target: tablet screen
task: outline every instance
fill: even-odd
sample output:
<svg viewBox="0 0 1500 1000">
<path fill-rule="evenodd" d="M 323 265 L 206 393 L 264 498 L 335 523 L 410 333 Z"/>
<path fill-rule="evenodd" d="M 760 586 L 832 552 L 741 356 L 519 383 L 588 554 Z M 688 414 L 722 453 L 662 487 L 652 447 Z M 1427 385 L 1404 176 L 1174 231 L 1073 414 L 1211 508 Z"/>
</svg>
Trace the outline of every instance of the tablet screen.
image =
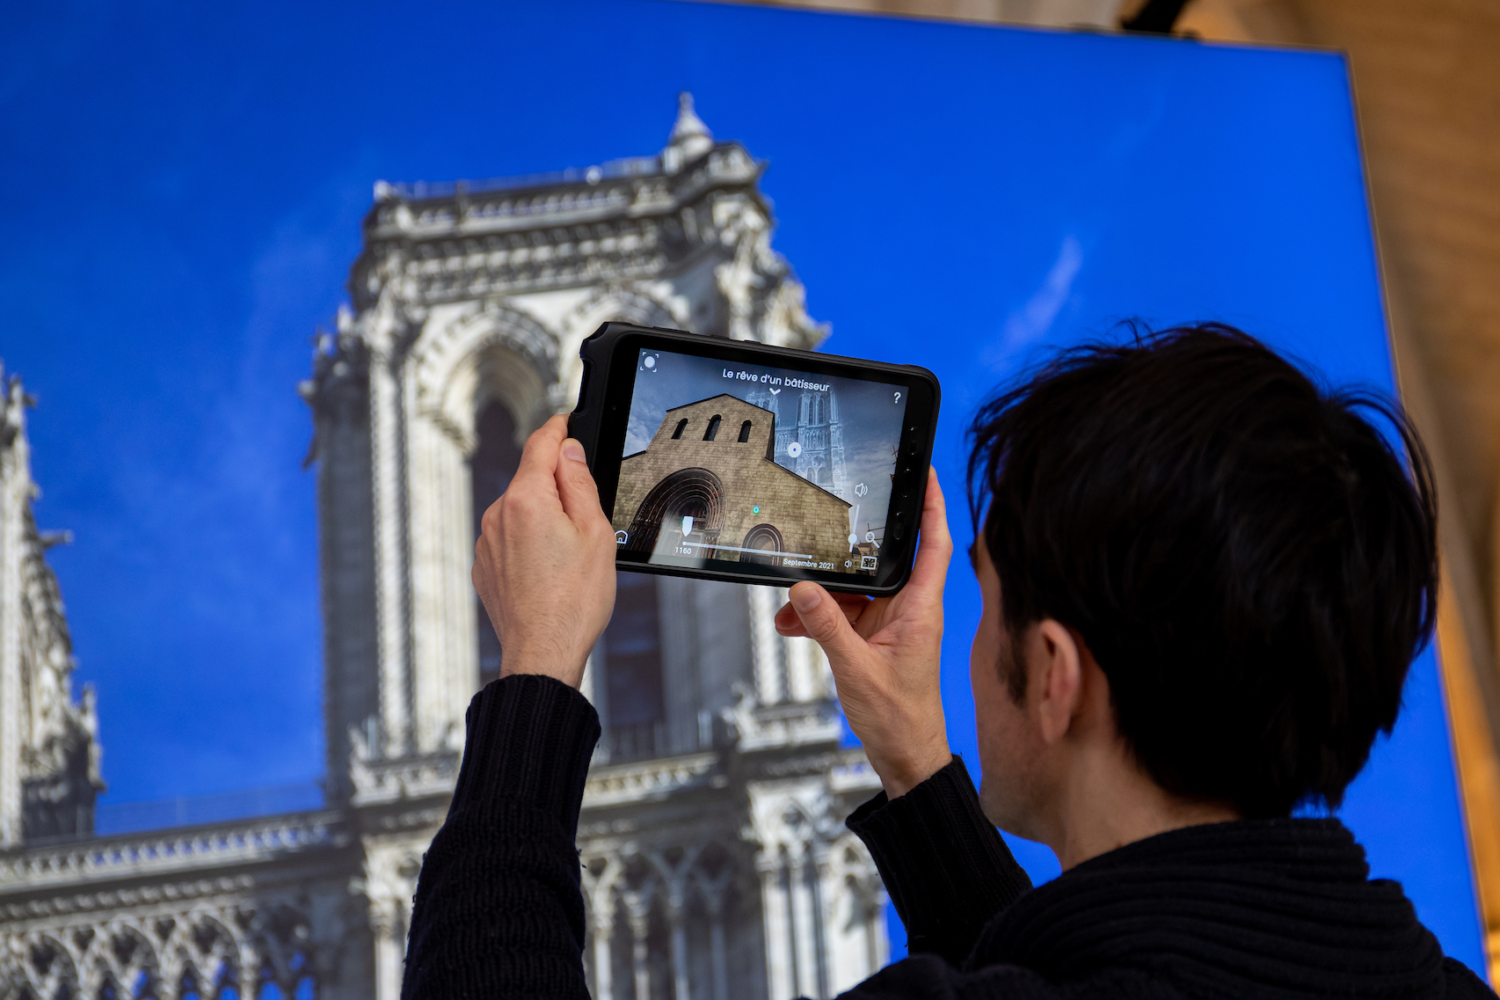
<svg viewBox="0 0 1500 1000">
<path fill-rule="evenodd" d="M 641 349 L 638 354 L 613 516 L 617 545 L 650 564 L 692 567 L 730 563 L 874 576 L 880 563 L 908 393 L 904 385 L 806 372 L 780 366 L 736 363 L 656 349 Z"/>
</svg>

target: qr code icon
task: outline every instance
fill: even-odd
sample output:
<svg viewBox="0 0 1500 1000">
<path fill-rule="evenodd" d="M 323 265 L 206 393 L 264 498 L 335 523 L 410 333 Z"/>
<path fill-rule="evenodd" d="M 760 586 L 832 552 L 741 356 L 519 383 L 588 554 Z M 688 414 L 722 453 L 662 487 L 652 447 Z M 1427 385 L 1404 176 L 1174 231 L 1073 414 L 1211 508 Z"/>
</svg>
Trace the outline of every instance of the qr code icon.
<svg viewBox="0 0 1500 1000">
<path fill-rule="evenodd" d="M 860 568 L 863 570 L 875 570 L 877 565 L 877 556 L 866 555 L 861 557 L 861 564 Z"/>
</svg>

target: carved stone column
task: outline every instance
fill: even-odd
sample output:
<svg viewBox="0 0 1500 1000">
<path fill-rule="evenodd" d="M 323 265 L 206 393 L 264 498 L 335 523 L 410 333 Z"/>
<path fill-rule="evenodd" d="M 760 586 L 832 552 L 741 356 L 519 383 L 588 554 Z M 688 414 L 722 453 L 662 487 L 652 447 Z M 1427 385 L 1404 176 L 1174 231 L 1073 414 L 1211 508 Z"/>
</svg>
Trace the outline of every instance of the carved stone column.
<svg viewBox="0 0 1500 1000">
<path fill-rule="evenodd" d="M 761 882 L 761 905 L 764 923 L 765 961 L 768 1000 L 791 1000 L 796 994 L 795 956 L 791 947 L 794 931 L 790 921 L 789 901 L 784 884 L 786 873 L 781 854 L 769 850 L 762 853 L 756 864 Z"/>
<path fill-rule="evenodd" d="M 668 911 L 671 939 L 671 955 L 674 983 L 674 993 L 676 1000 L 691 1000 L 686 930 L 684 924 L 684 895 L 681 877 L 674 879 L 668 902 Z"/>
<path fill-rule="evenodd" d="M 351 312 L 344 308 L 338 315 L 338 334 L 320 341 L 313 377 L 298 388 L 313 410 L 315 425 L 314 448 L 309 454 L 317 463 L 325 677 L 323 714 L 326 744 L 326 789 L 329 803 L 344 802 L 353 792 L 348 771 L 353 744 L 351 729 L 363 734 L 367 750 L 378 745 L 379 689 L 379 662 L 375 586 L 375 535 L 368 349 Z"/>
<path fill-rule="evenodd" d="M 796 990 L 800 996 L 820 998 L 824 995 L 819 980 L 825 978 L 822 973 L 821 933 L 822 925 L 816 893 L 816 884 L 810 849 L 805 843 L 789 860 L 787 871 L 789 887 L 788 908 L 794 933 L 795 967 L 797 975 Z"/>
<path fill-rule="evenodd" d="M 413 691 L 413 742 L 419 752 L 429 752 L 449 742 L 457 750 L 464 737 L 463 714 L 478 682 L 478 652 L 476 640 L 476 608 L 470 574 L 473 557 L 471 490 L 468 467 L 461 443 L 427 414 L 418 414 L 409 422 L 409 482 Z"/>
<path fill-rule="evenodd" d="M 704 900 L 709 919 L 710 954 L 713 1000 L 728 1000 L 728 982 L 726 945 L 723 908 L 725 887 L 728 879 L 727 874 L 711 883 L 702 883 Z"/>
<path fill-rule="evenodd" d="M 367 338 L 371 351 L 369 382 L 370 386 L 372 485 L 374 499 L 378 688 L 381 729 L 379 745 L 370 749 L 378 756 L 392 756 L 411 751 L 408 606 L 407 601 L 407 512 L 403 476 L 406 460 L 404 446 L 405 402 L 400 383 L 399 329 L 390 292 L 385 293 L 370 321 L 372 328 Z"/>
<path fill-rule="evenodd" d="M 885 894 L 877 871 L 865 848 L 851 835 L 846 833 L 824 845 L 818 872 L 823 900 L 829 995 L 836 995 L 862 981 L 885 965 L 887 948 L 884 917 Z"/>
<path fill-rule="evenodd" d="M 786 669 L 786 699 L 797 702 L 809 702 L 820 696 L 820 686 L 815 657 L 822 654 L 813 641 L 807 638 L 788 638 L 783 640 Z"/>
<path fill-rule="evenodd" d="M 636 1000 L 649 1000 L 651 995 L 648 940 L 649 922 L 649 899 L 636 891 L 625 895 L 628 923 L 633 937 L 632 958 Z"/>
<path fill-rule="evenodd" d="M 605 913 L 595 910 L 592 922 L 593 927 L 592 958 L 594 969 L 594 1000 L 613 1000 L 612 967 L 612 940 L 614 925 L 614 910 L 611 906 Z"/>
<path fill-rule="evenodd" d="M 782 657 L 785 642 L 775 630 L 774 615 L 787 593 L 782 589 L 756 586 L 746 588 L 750 605 L 750 615 L 756 699 L 761 705 L 775 705 L 785 697 Z"/>
<path fill-rule="evenodd" d="M 813 996 L 820 998 L 831 996 L 830 983 L 830 968 L 833 958 L 830 931 L 835 929 L 830 907 L 836 897 L 829 884 L 830 872 L 827 841 L 820 838 L 809 843 L 806 853 L 804 875 L 809 895 L 809 905 L 813 921 L 811 938 L 816 956 L 815 980 L 817 989 Z"/>
<path fill-rule="evenodd" d="M 378 901 L 372 900 L 370 904 L 370 924 L 374 946 L 375 988 L 374 1000 L 399 1000 L 404 972 L 405 930 L 396 905 L 393 901 Z"/>
</svg>

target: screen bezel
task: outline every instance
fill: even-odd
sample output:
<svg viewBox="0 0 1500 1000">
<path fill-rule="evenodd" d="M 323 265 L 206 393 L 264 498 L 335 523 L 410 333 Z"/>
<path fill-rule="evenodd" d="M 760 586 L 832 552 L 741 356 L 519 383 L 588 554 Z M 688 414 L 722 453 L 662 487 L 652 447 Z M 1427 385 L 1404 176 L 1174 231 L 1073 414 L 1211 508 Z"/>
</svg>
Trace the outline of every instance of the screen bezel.
<svg viewBox="0 0 1500 1000">
<path fill-rule="evenodd" d="M 612 518 L 640 350 L 654 349 L 744 365 L 763 365 L 770 361 L 811 374 L 890 384 L 907 392 L 907 406 L 902 425 L 899 453 L 880 564 L 873 578 L 838 572 L 724 562 L 725 570 L 712 566 L 716 559 L 701 567 L 655 565 L 622 552 L 617 554 L 616 568 L 631 571 L 783 586 L 811 579 L 831 590 L 867 594 L 895 593 L 905 583 L 911 569 L 926 486 L 936 422 L 939 391 L 935 377 L 923 368 L 858 360 L 692 334 L 632 328 L 618 334 L 610 348 L 592 469 L 606 515 Z"/>
</svg>

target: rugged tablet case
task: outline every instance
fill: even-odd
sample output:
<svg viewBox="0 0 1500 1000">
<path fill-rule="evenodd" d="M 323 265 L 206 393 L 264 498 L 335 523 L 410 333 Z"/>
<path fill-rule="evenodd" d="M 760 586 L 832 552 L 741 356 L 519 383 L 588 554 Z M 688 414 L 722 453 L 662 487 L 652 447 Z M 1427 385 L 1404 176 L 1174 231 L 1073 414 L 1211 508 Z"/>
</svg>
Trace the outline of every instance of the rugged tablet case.
<svg viewBox="0 0 1500 1000">
<path fill-rule="evenodd" d="M 931 462 L 941 395 L 940 383 L 932 372 L 919 366 L 892 364 L 768 345 L 755 341 L 727 341 L 685 331 L 611 322 L 602 325 L 579 345 L 583 371 L 577 405 L 568 418 L 569 435 L 583 444 L 591 473 L 598 477 L 598 443 L 607 411 L 605 400 L 610 380 L 610 364 L 618 339 L 631 333 L 682 343 L 683 353 L 701 355 L 704 346 L 723 346 L 746 350 L 796 366 L 809 363 L 813 365 L 844 364 L 872 374 L 886 373 L 905 379 L 915 378 L 931 384 L 933 417 L 918 449 L 924 466 Z M 802 578 L 780 578 L 728 570 L 688 568 L 625 561 L 616 564 L 630 571 L 773 586 L 789 586 Z M 899 576 L 889 584 L 880 587 L 809 577 L 830 590 L 886 597 L 901 590 L 910 574 L 916 550 L 910 545 Z M 926 476 L 914 488 L 916 493 L 915 520 L 919 521 L 925 500 Z"/>
</svg>

